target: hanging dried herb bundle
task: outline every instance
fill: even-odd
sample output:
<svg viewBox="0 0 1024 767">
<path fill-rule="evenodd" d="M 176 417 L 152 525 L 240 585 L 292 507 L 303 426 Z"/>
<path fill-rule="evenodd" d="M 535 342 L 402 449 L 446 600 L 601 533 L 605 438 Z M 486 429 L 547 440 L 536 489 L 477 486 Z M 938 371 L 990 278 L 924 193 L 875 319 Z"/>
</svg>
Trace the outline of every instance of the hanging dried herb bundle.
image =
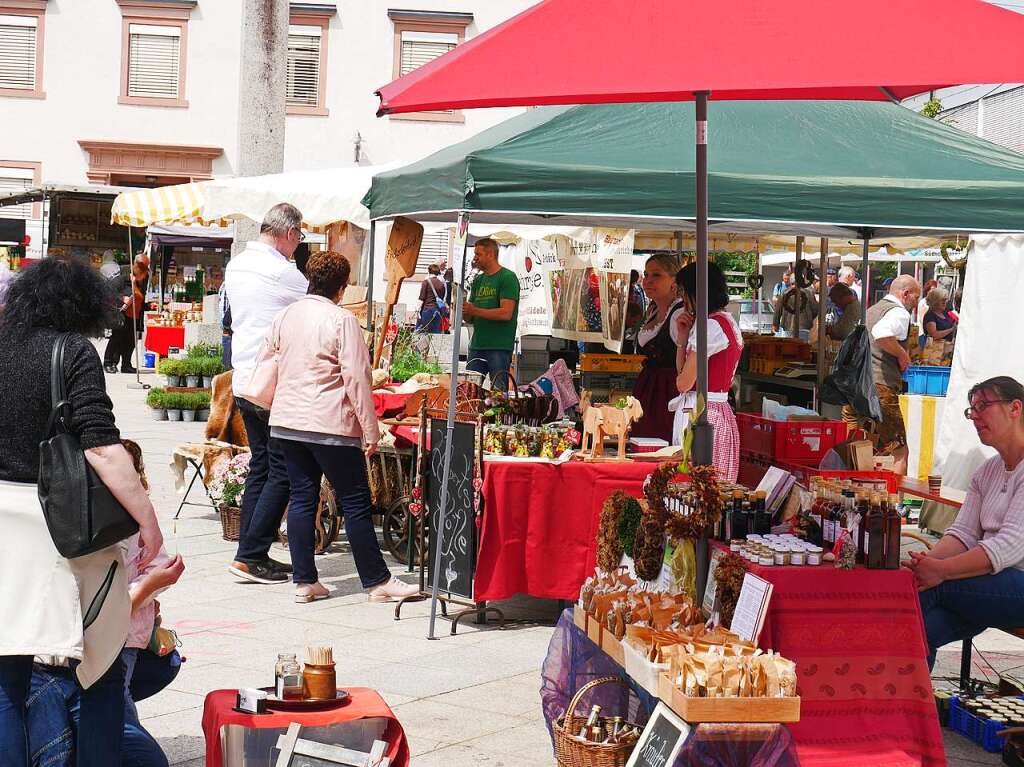
<svg viewBox="0 0 1024 767">
<path fill-rule="evenodd" d="M 714 575 L 716 586 L 716 597 L 718 602 L 721 625 L 726 626 L 731 625 L 733 617 L 747 569 L 744 560 L 735 554 L 729 553 L 718 559 Z"/>
<path fill-rule="evenodd" d="M 666 530 L 673 539 L 686 539 L 695 540 L 709 534 L 717 523 L 721 515 L 721 498 L 716 482 L 716 470 L 712 465 L 691 466 L 689 472 L 691 487 L 698 499 L 697 508 L 687 515 L 667 515 Z"/>
<path fill-rule="evenodd" d="M 643 511 L 637 531 L 634 547 L 634 559 L 635 571 L 640 580 L 651 581 L 657 578 L 660 573 L 664 555 L 665 533 L 664 521 L 657 511 L 649 507 Z"/>
<path fill-rule="evenodd" d="M 607 572 L 612 572 L 619 566 L 623 553 L 623 546 L 620 540 L 619 531 L 619 523 L 625 503 L 630 499 L 623 491 L 619 490 L 611 494 L 605 501 L 602 507 L 599 529 L 597 539 L 597 561 L 600 568 Z"/>
<path fill-rule="evenodd" d="M 625 554 L 633 559 L 635 542 L 643 510 L 641 505 L 637 499 L 630 497 L 623 506 L 618 521 L 618 534 L 620 543 Z"/>
</svg>

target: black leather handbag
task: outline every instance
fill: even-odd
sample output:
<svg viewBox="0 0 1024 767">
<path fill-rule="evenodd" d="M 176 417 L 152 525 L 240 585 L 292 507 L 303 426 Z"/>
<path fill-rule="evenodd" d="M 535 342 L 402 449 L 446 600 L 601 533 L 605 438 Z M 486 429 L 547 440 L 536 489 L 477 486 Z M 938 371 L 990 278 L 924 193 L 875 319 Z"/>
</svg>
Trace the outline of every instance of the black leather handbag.
<svg viewBox="0 0 1024 767">
<path fill-rule="evenodd" d="M 72 406 L 67 397 L 63 370 L 64 352 L 69 334 L 61 334 L 55 343 L 51 359 L 51 412 L 46 431 L 47 437 L 40 444 L 40 457 L 38 493 L 45 520 L 57 551 L 64 557 L 70 559 L 96 552 L 131 536 L 139 530 L 138 524 L 117 500 L 88 463 L 77 435 L 71 432 Z"/>
</svg>

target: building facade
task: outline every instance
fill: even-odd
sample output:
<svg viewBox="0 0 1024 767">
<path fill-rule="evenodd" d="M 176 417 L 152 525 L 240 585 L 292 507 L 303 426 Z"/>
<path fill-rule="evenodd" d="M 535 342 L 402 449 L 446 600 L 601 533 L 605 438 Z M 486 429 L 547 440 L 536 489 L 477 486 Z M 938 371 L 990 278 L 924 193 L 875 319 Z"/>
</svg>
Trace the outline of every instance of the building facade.
<svg viewBox="0 0 1024 767">
<path fill-rule="evenodd" d="M 936 119 L 976 136 L 1020 152 L 1024 152 L 1024 83 L 979 86 L 973 85 L 936 91 L 934 95 L 940 102 L 942 108 Z M 930 96 L 920 96 L 902 103 L 919 112 Z"/>
<path fill-rule="evenodd" d="M 234 175 L 246 147 L 238 145 L 239 123 L 252 117 L 239 112 L 242 0 L 0 0 L 0 191 L 44 183 L 155 186 Z M 400 7 L 373 0 L 346 2 L 275 0 L 289 6 L 284 171 L 412 161 L 503 120 L 519 110 L 479 110 L 377 118 L 375 89 L 530 6 L 534 0 L 400 0 Z M 39 205 L 0 211 L 0 215 L 36 218 Z"/>
</svg>

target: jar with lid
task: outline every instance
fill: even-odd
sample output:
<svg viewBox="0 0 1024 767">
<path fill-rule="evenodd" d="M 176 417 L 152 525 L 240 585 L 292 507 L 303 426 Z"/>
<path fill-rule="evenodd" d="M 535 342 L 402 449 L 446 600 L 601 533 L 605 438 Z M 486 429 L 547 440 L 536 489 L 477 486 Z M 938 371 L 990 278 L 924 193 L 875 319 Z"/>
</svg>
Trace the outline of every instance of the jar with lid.
<svg viewBox="0 0 1024 767">
<path fill-rule="evenodd" d="M 276 697 L 280 700 L 301 700 L 303 696 L 303 685 L 302 668 L 297 659 L 296 653 L 280 653 L 275 668 L 275 689 Z"/>
</svg>

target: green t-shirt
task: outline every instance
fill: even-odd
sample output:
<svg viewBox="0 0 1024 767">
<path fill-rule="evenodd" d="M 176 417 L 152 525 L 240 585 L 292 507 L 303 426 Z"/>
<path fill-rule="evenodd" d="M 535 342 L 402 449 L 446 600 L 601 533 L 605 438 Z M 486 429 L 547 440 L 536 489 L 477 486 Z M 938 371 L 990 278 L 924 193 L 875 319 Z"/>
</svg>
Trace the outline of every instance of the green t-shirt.
<svg viewBox="0 0 1024 767">
<path fill-rule="evenodd" d="M 481 350 L 506 350 L 510 351 L 514 348 L 520 292 L 519 281 L 514 272 L 506 268 L 501 268 L 493 275 L 480 274 L 474 281 L 470 295 L 470 303 L 480 309 L 493 309 L 500 308 L 501 299 L 511 299 L 516 303 L 511 319 L 504 321 L 473 317 L 472 322 L 474 330 L 470 348 Z"/>
</svg>

